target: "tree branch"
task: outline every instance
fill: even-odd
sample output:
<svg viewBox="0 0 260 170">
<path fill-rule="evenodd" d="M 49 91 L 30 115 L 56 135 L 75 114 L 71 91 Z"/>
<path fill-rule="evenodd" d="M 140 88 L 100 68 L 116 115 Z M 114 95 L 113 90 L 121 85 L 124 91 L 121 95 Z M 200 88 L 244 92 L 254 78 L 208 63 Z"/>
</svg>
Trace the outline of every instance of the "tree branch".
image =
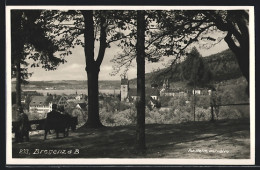
<svg viewBox="0 0 260 170">
<path fill-rule="evenodd" d="M 228 33 L 224 39 L 227 43 L 229 47 L 236 55 L 236 56 L 240 56 L 237 54 L 239 54 L 240 48 L 237 46 L 232 38 L 232 33 L 228 32 Z"/>
<path fill-rule="evenodd" d="M 106 48 L 107 47 L 106 38 L 107 34 L 106 36 L 106 26 L 107 28 L 105 16 L 101 13 L 100 18 L 100 44 L 98 56 L 96 62 L 98 66 L 100 66 L 103 60 Z"/>
<path fill-rule="evenodd" d="M 87 70 L 89 65 L 91 66 L 94 62 L 94 36 L 93 15 L 93 11 L 89 10 L 82 10 L 81 12 L 84 17 L 85 28 L 84 33 L 84 41 L 86 48 L 84 48 L 85 52 L 86 64 L 86 70 Z"/>
</svg>

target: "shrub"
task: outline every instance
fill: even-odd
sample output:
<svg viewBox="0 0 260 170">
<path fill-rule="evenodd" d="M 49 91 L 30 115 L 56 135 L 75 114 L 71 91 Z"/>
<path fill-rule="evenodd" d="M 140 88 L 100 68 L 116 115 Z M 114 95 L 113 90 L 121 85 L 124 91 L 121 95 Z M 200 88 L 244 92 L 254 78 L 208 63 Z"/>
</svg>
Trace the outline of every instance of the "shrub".
<svg viewBox="0 0 260 170">
<path fill-rule="evenodd" d="M 222 106 L 224 107 L 220 107 L 219 110 L 218 119 L 231 119 L 248 118 L 249 116 L 249 106 Z"/>
<path fill-rule="evenodd" d="M 210 96 L 208 95 L 199 95 L 201 96 L 197 96 L 196 99 L 197 99 L 196 102 L 196 106 L 199 107 L 206 109 L 209 107 L 210 107 Z"/>
<path fill-rule="evenodd" d="M 195 121 L 209 121 L 211 118 L 210 108 L 206 109 L 198 107 L 197 109 L 196 107 L 195 117 Z"/>
<path fill-rule="evenodd" d="M 165 122 L 165 116 L 166 114 L 161 112 L 160 113 L 158 109 L 153 109 L 155 110 L 146 110 L 146 112 L 147 124 L 148 122 L 151 123 L 158 123 L 160 124 Z"/>
<path fill-rule="evenodd" d="M 127 109 L 123 111 L 107 112 L 103 107 L 100 112 L 100 118 L 103 125 L 108 126 L 116 126 L 127 125 L 134 124 L 136 121 L 136 110 L 132 108 L 131 109 Z"/>
</svg>

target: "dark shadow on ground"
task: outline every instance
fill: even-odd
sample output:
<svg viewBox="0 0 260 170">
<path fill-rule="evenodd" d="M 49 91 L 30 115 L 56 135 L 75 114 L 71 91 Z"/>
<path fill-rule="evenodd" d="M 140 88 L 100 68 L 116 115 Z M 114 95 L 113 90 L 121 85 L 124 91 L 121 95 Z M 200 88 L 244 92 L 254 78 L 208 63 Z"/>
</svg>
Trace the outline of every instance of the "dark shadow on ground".
<svg viewBox="0 0 260 170">
<path fill-rule="evenodd" d="M 180 158 L 184 159 L 195 158 L 208 158 L 212 159 L 216 158 L 221 159 L 229 158 L 236 159 L 250 159 L 250 132 L 249 119 L 238 119 L 236 120 L 222 120 L 214 122 L 191 122 L 179 124 L 152 124 L 146 125 L 146 143 L 147 149 L 146 154 L 140 155 L 137 154 L 134 148 L 135 142 L 135 126 L 105 127 L 98 129 L 90 129 L 82 128 L 70 133 L 69 137 L 63 138 L 55 139 L 55 134 L 49 135 L 47 140 L 43 141 L 43 134 L 34 135 L 30 137 L 30 142 L 18 143 L 13 143 L 13 151 L 12 153 L 14 158 L 143 158 Z M 21 149 L 29 149 L 28 154 L 21 154 Z M 53 154 L 51 150 L 62 150 L 61 153 Z M 200 152 L 200 150 L 208 151 L 213 149 L 213 152 Z M 44 150 L 39 154 L 33 154 L 39 151 Z M 79 148 L 79 152 L 73 153 Z M 220 153 L 222 149 L 224 153 Z M 65 149 L 66 154 L 63 153 Z"/>
</svg>

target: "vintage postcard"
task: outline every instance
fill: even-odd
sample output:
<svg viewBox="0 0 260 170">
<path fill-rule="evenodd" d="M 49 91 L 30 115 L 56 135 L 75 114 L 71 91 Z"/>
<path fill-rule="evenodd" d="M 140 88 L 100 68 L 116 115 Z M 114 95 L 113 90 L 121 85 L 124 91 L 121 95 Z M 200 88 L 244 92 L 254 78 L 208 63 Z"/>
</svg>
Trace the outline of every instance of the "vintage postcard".
<svg viewBox="0 0 260 170">
<path fill-rule="evenodd" d="M 7 86 L 6 139 L 6 165 L 255 165 L 255 53 L 254 6 L 53 6 L 49 6 L 6 6 L 6 82 Z"/>
</svg>

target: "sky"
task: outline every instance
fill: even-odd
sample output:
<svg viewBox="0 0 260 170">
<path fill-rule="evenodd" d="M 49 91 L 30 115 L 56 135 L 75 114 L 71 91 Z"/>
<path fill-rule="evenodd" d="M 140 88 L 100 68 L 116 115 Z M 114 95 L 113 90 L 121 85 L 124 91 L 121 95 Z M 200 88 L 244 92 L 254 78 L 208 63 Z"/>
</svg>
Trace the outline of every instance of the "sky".
<svg viewBox="0 0 260 170">
<path fill-rule="evenodd" d="M 87 75 L 85 71 L 85 61 L 84 50 L 80 45 L 73 50 L 71 55 L 65 57 L 67 61 L 65 64 L 61 64 L 55 71 L 45 71 L 42 67 L 34 68 L 29 67 L 28 72 L 33 72 L 32 76 L 27 80 L 32 81 L 37 81 L 60 80 L 87 80 Z M 120 80 L 121 78 L 120 74 L 123 69 L 121 69 L 121 72 L 114 76 L 110 75 L 113 71 L 113 67 L 111 67 L 115 64 L 111 62 L 111 59 L 120 52 L 120 48 L 115 45 L 112 45 L 111 48 L 107 48 L 105 54 L 104 59 L 101 65 L 99 76 L 99 80 Z M 214 46 L 209 49 L 201 48 L 197 45 L 195 45 L 203 57 L 220 52 L 228 48 L 227 44 L 222 40 L 220 43 Z M 163 68 L 165 67 L 165 63 L 167 63 L 170 58 L 167 58 L 163 61 L 156 63 L 150 63 L 146 62 L 146 73 L 152 72 L 154 69 Z M 127 71 L 127 76 L 129 79 L 136 78 L 136 62 L 134 59 L 133 64 L 134 66 L 130 68 L 128 72 Z M 95 48 L 95 57 L 98 52 L 98 48 Z"/>
</svg>

